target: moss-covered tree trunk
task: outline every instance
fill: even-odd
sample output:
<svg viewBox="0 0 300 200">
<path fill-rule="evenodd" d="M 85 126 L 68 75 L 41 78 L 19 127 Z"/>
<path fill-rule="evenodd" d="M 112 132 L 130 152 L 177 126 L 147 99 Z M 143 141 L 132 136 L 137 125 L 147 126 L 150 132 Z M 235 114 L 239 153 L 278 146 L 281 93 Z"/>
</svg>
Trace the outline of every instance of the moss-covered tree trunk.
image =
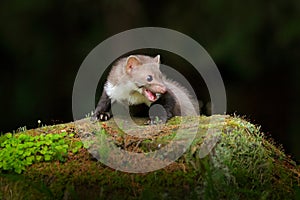
<svg viewBox="0 0 300 200">
<path fill-rule="evenodd" d="M 103 123 L 92 124 L 86 119 L 73 123 L 63 124 L 55 126 L 48 126 L 15 134 L 11 137 L 1 136 L 1 143 L 10 144 L 12 140 L 27 144 L 35 137 L 37 141 L 46 141 L 37 149 L 32 150 L 33 160 L 19 174 L 15 172 L 14 167 L 5 170 L 2 164 L 7 161 L 1 158 L 0 199 L 133 199 L 290 199 L 299 198 L 299 167 L 287 156 L 260 132 L 259 128 L 241 118 L 225 116 L 213 116 L 211 117 L 187 118 L 175 117 L 165 125 L 132 127 L 126 125 L 126 119 L 121 127 L 116 125 L 113 120 Z M 135 165 L 140 165 L 139 169 L 144 169 L 150 172 L 142 173 L 130 173 L 117 170 L 102 164 L 103 159 L 108 163 L 123 159 L 122 154 L 117 154 L 119 150 L 130 152 L 142 155 L 148 159 L 146 163 L 140 163 L 136 160 L 125 162 L 122 169 L 134 169 Z M 47 149 L 46 153 L 53 152 L 50 160 L 46 162 L 45 157 L 36 160 L 37 156 L 41 156 L 40 149 Z M 1 145 L 1 151 L 13 155 L 17 147 Z M 154 153 L 166 147 L 171 154 L 162 159 Z M 29 156 L 15 156 L 14 162 L 24 163 Z M 163 168 L 151 171 L 152 168 L 166 161 L 171 161 Z M 107 140 L 114 150 L 102 144 Z M 194 132 L 193 138 L 187 137 Z M 57 141 L 53 135 L 59 135 Z M 188 144 L 186 149 L 182 144 Z M 29 145 L 25 148 L 34 148 Z M 188 143 L 183 142 L 189 139 Z M 40 139 L 45 137 L 49 139 Z M 66 147 L 66 151 L 62 148 Z"/>
</svg>

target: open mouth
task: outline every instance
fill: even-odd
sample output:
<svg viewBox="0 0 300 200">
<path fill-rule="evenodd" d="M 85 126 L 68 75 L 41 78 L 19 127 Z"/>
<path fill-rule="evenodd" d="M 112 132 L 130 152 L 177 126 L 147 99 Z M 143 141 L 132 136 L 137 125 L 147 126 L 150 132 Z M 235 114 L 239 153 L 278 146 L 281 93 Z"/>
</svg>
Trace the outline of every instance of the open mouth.
<svg viewBox="0 0 300 200">
<path fill-rule="evenodd" d="M 152 102 L 156 101 L 160 96 L 162 94 L 158 93 L 154 93 L 148 89 L 145 88 L 144 91 L 144 93 L 147 99 Z"/>
</svg>

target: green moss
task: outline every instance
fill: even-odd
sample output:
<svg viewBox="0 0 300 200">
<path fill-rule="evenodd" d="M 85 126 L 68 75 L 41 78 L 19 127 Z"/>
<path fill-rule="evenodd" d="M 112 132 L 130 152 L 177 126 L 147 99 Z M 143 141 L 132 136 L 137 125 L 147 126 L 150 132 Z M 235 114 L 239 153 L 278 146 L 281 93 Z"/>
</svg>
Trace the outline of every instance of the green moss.
<svg viewBox="0 0 300 200">
<path fill-rule="evenodd" d="M 140 138 L 133 135 L 128 135 L 119 129 L 112 121 L 95 124 L 102 129 L 96 131 L 84 121 L 77 124 L 72 123 L 49 127 L 43 127 L 22 133 L 33 136 L 44 134 L 66 133 L 68 136 L 64 138 L 69 147 L 65 162 L 55 161 L 34 163 L 30 166 L 20 175 L 16 175 L 10 172 L 2 172 L 0 179 L 0 195 L 6 199 L 294 199 L 299 197 L 299 167 L 286 155 L 261 133 L 258 127 L 238 117 L 221 116 L 199 117 L 199 124 L 196 128 L 188 123 L 192 119 L 178 117 L 171 119 L 167 125 L 149 126 L 134 131 L 147 136 Z M 140 174 L 132 174 L 114 170 L 102 164 L 92 157 L 84 147 L 86 142 L 81 143 L 80 138 L 89 133 L 96 140 L 89 143 L 90 150 L 99 141 L 109 140 L 119 148 L 128 151 L 140 153 L 152 152 L 168 144 L 172 144 L 176 132 L 182 124 L 186 132 L 178 140 L 185 140 L 190 131 L 197 129 L 197 133 L 191 145 L 181 157 L 165 168 L 152 172 Z M 216 142 L 209 154 L 203 157 L 203 144 L 212 144 Z M 106 155 L 108 159 L 115 156 L 106 148 L 99 149 L 101 155 Z M 207 135 L 208 130 L 212 130 L 214 135 Z M 2 142 L 11 136 L 5 135 L 6 139 L 0 138 Z M 9 193 L 13 189 L 14 193 Z"/>
</svg>

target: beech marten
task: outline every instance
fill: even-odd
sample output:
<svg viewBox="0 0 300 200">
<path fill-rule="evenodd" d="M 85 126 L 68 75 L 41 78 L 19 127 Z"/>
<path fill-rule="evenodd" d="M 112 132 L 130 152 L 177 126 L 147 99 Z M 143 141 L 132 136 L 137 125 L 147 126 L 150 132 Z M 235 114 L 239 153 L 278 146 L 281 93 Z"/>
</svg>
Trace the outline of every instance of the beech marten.
<svg viewBox="0 0 300 200">
<path fill-rule="evenodd" d="M 191 102 L 191 98 L 186 89 L 181 86 L 176 82 L 168 79 L 164 76 L 160 70 L 160 56 L 152 57 L 141 55 L 132 55 L 128 57 L 119 59 L 113 66 L 105 83 L 102 95 L 96 108 L 94 114 L 93 119 L 99 119 L 103 121 L 109 120 L 112 116 L 111 109 L 111 104 L 117 102 L 127 106 L 145 104 L 151 108 L 153 106 L 158 104 L 162 106 L 154 107 L 153 112 L 150 108 L 149 116 L 152 124 L 159 122 L 165 123 L 169 119 L 174 116 L 187 115 L 195 115 L 196 113 L 194 105 L 189 102 Z"/>
</svg>

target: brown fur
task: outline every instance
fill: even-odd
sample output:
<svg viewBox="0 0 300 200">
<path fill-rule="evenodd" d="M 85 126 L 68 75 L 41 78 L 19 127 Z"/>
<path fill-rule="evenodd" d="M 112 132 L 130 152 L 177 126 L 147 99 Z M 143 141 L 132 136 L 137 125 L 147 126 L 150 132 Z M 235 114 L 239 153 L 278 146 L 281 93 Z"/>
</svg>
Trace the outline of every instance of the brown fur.
<svg viewBox="0 0 300 200">
<path fill-rule="evenodd" d="M 191 104 L 191 97 L 186 89 L 176 82 L 168 79 L 162 74 L 159 68 L 160 62 L 160 56 L 152 57 L 141 55 L 133 55 L 119 60 L 118 60 L 112 68 L 107 79 L 104 89 L 104 92 L 95 111 L 96 116 L 100 115 L 101 120 L 101 113 L 107 113 L 110 108 L 110 103 L 118 102 L 123 104 L 126 106 L 144 104 L 151 106 L 157 104 L 161 104 L 166 112 L 157 113 L 157 115 L 167 115 L 165 116 L 159 116 L 164 123 L 168 119 L 176 115 L 195 115 L 195 104 Z M 111 115 L 108 117 L 104 117 L 104 120 L 108 120 Z M 151 119 L 154 116 L 150 116 Z"/>
</svg>

